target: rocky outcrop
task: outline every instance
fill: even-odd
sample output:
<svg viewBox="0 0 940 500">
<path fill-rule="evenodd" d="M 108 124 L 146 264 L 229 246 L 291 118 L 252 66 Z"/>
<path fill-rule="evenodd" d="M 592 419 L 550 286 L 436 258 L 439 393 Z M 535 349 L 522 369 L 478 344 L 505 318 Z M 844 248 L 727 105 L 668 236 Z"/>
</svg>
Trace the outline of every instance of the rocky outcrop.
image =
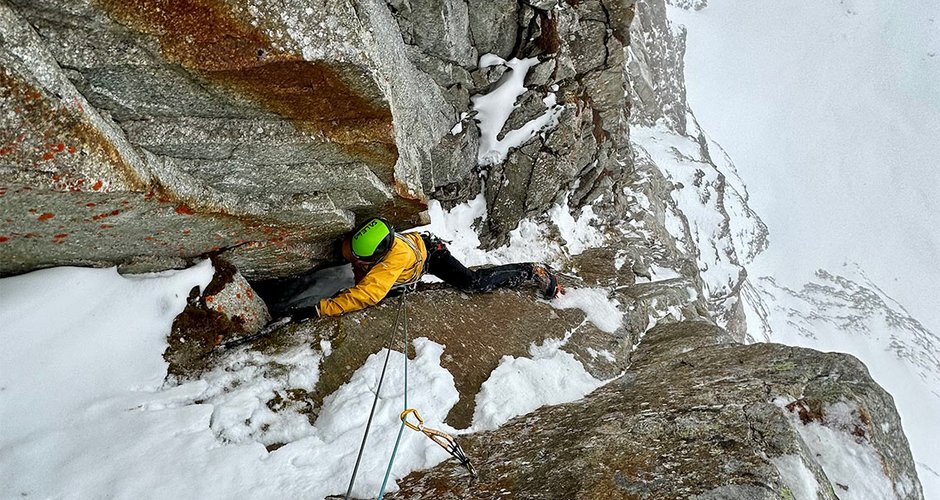
<svg viewBox="0 0 940 500">
<path fill-rule="evenodd" d="M 851 356 L 771 344 L 735 345 L 724 331 L 706 323 L 688 322 L 653 328 L 642 340 L 625 375 L 580 401 L 542 409 L 509 422 L 497 431 L 463 437 L 463 447 L 473 459 L 479 478 L 468 484 L 464 471 L 449 461 L 429 471 L 416 472 L 401 482 L 396 498 L 490 498 L 501 495 L 516 498 L 837 498 L 847 492 L 865 497 L 923 498 L 893 399 L 870 378 L 864 365 Z"/>
<path fill-rule="evenodd" d="M 194 288 L 187 300 L 187 305 L 183 312 L 176 317 L 167 340 L 169 345 L 163 356 L 169 364 L 168 371 L 170 375 L 194 376 L 200 373 L 213 361 L 207 357 L 224 342 L 230 342 L 258 332 L 272 319 L 267 306 L 237 269 L 231 263 L 215 256 L 212 260 L 214 271 L 212 280 L 201 293 Z"/>
<path fill-rule="evenodd" d="M 757 214 L 748 206 L 748 192 L 729 157 L 700 127 L 687 102 L 684 71 L 685 30 L 668 22 L 665 2 L 648 1 L 639 3 L 639 12 L 631 28 L 631 44 L 627 49 L 626 69 L 632 106 L 631 122 L 631 140 L 637 165 L 647 165 L 661 174 L 667 187 L 649 195 L 665 204 L 665 225 L 682 254 L 694 259 L 711 314 L 720 325 L 726 328 L 740 341 L 748 339 L 742 291 L 747 285 L 746 267 L 768 245 L 768 230 Z M 684 2 L 686 8 L 703 6 L 704 2 Z"/>
<path fill-rule="evenodd" d="M 422 168 L 430 162 L 425 152 L 449 129 L 451 119 L 438 88 L 407 62 L 393 19 L 363 5 L 330 2 L 314 7 L 201 1 L 167 2 L 157 0 L 128 5 L 121 2 L 74 3 L 49 0 L 0 6 L 0 32 L 4 38 L 2 94 L 4 105 L 0 187 L 4 203 L 0 273 L 8 274 L 56 264 L 127 264 L 129 271 L 172 268 L 195 256 L 222 250 L 250 278 L 292 274 L 333 256 L 330 241 L 351 228 L 356 217 L 380 213 L 404 228 L 420 222 L 426 199 L 421 184 Z M 331 19 L 328 25 L 281 17 L 284 11 Z"/>
<path fill-rule="evenodd" d="M 683 69 L 684 33 L 668 23 L 664 0 L 181 0 L 112 1 L 16 0 L 0 4 L 0 204 L 0 275 L 60 264 L 121 265 L 124 271 L 161 270 L 210 254 L 216 261 L 216 276 L 203 295 L 194 294 L 172 328 L 165 357 L 174 380 L 185 380 L 250 359 L 243 377 L 278 378 L 277 389 L 256 397 L 268 418 L 291 411 L 304 432 L 263 436 L 268 422 L 246 417 L 244 440 L 261 439 L 270 452 L 313 428 L 325 402 L 386 342 L 399 305 L 394 297 L 361 313 L 285 326 L 229 354 L 219 344 L 257 331 L 271 316 L 246 279 L 278 287 L 287 278 L 334 259 L 334 241 L 363 216 L 384 215 L 401 230 L 419 224 L 430 197 L 450 208 L 480 195 L 487 208 L 475 222 L 484 247 L 501 249 L 522 227 L 540 234 L 528 243 L 545 246 L 573 294 L 549 304 L 525 290 L 469 296 L 448 288 L 425 286 L 407 298 L 411 334 L 444 345 L 440 365 L 451 373 L 460 399 L 443 420 L 455 428 L 473 428 L 478 395 L 504 361 L 536 356 L 533 351 L 550 345 L 601 388 L 581 401 L 535 410 L 494 431 L 464 437 L 481 477 L 469 487 L 449 463 L 403 481 L 400 497 L 836 498 L 844 490 L 919 499 L 920 488 L 893 403 L 854 358 L 774 345 L 739 345 L 749 338 L 743 296 L 760 307 L 744 267 L 767 245 L 767 229 L 748 205 L 747 191 L 724 152 L 699 127 L 686 101 Z M 855 479 L 832 467 L 832 449 L 852 467 L 860 472 Z M 507 116 L 494 121 L 484 103 L 497 96 Z M 298 367 L 312 372 L 300 382 L 282 374 Z M 694 9 L 705 1 L 674 0 Z M 578 231 L 592 233 L 587 243 L 578 240 Z"/>
<path fill-rule="evenodd" d="M 456 290 L 427 284 L 406 298 L 411 338 L 424 337 L 447 347 L 442 366 L 452 373 L 461 399 L 448 415 L 447 423 L 457 428 L 469 428 L 475 407 L 475 396 L 505 356 L 530 357 L 532 346 L 559 342 L 560 349 L 574 356 L 593 377 L 603 381 L 619 375 L 628 365 L 633 347 L 653 324 L 667 324 L 685 317 L 705 317 L 705 305 L 690 298 L 686 289 L 689 285 L 678 279 L 659 283 L 620 284 L 617 280 L 609 282 L 599 292 L 614 300 L 622 314 L 622 318 L 608 318 L 616 324 L 611 332 L 611 325 L 605 324 L 603 330 L 588 319 L 584 311 L 578 308 L 562 309 L 534 299 L 535 290 L 506 291 L 470 296 Z M 305 343 L 316 345 L 322 340 L 329 340 L 332 347 L 321 363 L 321 376 L 308 401 L 311 407 L 318 409 L 325 398 L 346 383 L 369 356 L 385 347 L 397 316 L 400 297 L 392 297 L 374 307 L 337 318 L 323 318 L 282 327 L 253 344 L 255 348 L 279 350 Z M 213 361 L 205 356 L 217 342 L 171 344 L 171 357 L 199 360 L 200 364 L 191 364 L 191 376 Z M 211 284 L 207 293 L 215 291 Z"/>
</svg>

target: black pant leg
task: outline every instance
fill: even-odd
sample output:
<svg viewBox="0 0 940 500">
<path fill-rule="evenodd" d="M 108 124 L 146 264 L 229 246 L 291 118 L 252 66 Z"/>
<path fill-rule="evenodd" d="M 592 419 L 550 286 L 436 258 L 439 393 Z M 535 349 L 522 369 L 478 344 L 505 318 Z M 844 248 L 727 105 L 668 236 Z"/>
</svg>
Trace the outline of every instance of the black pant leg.
<svg viewBox="0 0 940 500">
<path fill-rule="evenodd" d="M 532 265 L 528 263 L 516 263 L 475 270 L 474 291 L 481 292 L 490 291 L 499 288 L 515 288 L 529 281 L 532 276 Z"/>
<path fill-rule="evenodd" d="M 429 249 L 428 264 L 428 273 L 437 276 L 447 283 L 455 287 L 468 292 L 487 292 L 498 288 L 517 287 L 528 281 L 532 276 L 532 264 L 528 263 L 510 264 L 475 270 L 468 269 L 451 254 L 447 247 Z"/>
<path fill-rule="evenodd" d="M 448 284 L 462 290 L 469 291 L 473 291 L 474 276 L 474 272 L 467 268 L 455 258 L 452 255 L 446 248 L 428 249 L 428 273 L 438 277 Z"/>
</svg>

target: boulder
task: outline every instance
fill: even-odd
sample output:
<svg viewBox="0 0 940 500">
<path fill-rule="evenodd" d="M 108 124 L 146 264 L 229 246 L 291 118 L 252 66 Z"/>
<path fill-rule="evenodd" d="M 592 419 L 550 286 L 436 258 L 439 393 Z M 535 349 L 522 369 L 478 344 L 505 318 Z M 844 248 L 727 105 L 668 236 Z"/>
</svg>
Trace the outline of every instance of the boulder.
<svg viewBox="0 0 940 500">
<path fill-rule="evenodd" d="M 196 377 L 213 362 L 209 355 L 223 343 L 234 341 L 260 331 L 272 319 L 267 306 L 237 269 L 231 263 L 214 256 L 212 260 L 215 271 L 213 278 L 200 295 L 195 287 L 189 296 L 186 308 L 175 319 L 168 337 L 168 347 L 163 356 L 169 364 L 168 371 L 171 376 Z"/>
</svg>

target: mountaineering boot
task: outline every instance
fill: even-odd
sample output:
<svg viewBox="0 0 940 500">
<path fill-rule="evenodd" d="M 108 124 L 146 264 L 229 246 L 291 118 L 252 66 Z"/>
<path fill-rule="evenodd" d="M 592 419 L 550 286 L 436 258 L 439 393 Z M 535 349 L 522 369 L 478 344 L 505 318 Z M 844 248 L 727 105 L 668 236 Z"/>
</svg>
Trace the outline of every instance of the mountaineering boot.
<svg viewBox="0 0 940 500">
<path fill-rule="evenodd" d="M 557 280 L 556 276 L 550 271 L 548 267 L 542 264 L 534 264 L 532 270 L 532 278 L 541 293 L 546 300 L 554 299 L 559 293 L 563 293 L 563 289 Z"/>
</svg>

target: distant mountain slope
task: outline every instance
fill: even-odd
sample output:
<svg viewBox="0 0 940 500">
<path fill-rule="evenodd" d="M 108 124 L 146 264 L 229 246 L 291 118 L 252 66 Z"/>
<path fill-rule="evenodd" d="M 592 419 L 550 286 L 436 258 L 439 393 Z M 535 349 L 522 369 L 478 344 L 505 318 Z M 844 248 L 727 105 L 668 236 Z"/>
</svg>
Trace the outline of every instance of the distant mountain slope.
<svg viewBox="0 0 940 500">
<path fill-rule="evenodd" d="M 771 277 L 761 277 L 747 296 L 757 300 L 748 317 L 764 316 L 764 331 L 772 341 L 822 350 L 849 353 L 861 359 L 869 368 L 874 379 L 894 396 L 919 469 L 920 477 L 926 492 L 939 491 L 940 485 L 935 448 L 937 423 L 940 407 L 940 338 L 911 316 L 905 308 L 879 288 L 859 267 L 846 265 L 838 274 L 823 270 L 817 271 L 815 279 L 805 284 L 798 290 L 786 287 Z"/>
</svg>

